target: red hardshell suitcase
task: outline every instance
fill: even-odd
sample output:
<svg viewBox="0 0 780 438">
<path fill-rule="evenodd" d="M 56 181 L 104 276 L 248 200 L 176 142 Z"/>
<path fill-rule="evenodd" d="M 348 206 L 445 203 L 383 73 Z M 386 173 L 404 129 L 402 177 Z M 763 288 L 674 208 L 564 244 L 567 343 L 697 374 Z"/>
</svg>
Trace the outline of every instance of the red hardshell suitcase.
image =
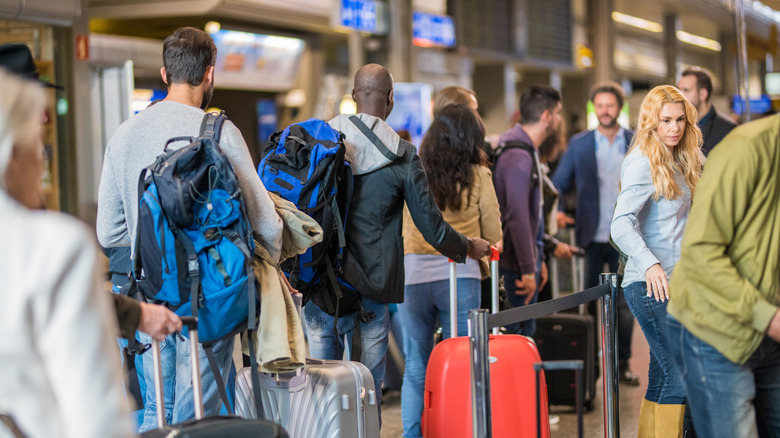
<svg viewBox="0 0 780 438">
<path fill-rule="evenodd" d="M 489 335 L 492 426 L 492 437 L 499 438 L 537 437 L 536 377 L 533 364 L 542 361 L 532 338 L 518 335 Z M 470 359 L 471 353 L 469 337 L 457 337 L 444 340 L 434 347 L 427 366 L 422 423 L 423 436 L 429 438 L 473 437 Z M 546 383 L 542 373 L 540 384 L 545 390 L 540 393 L 541 401 L 542 437 L 550 438 Z M 493 263 L 492 276 L 497 277 L 497 263 Z M 492 260 L 497 261 L 499 256 L 494 252 Z M 497 294 L 496 281 L 492 293 Z"/>
<path fill-rule="evenodd" d="M 489 335 L 492 427 L 494 438 L 537 437 L 536 418 L 535 375 L 533 364 L 542 361 L 532 339 L 519 335 Z M 426 374 L 423 419 L 423 436 L 430 438 L 472 437 L 471 387 L 470 370 L 470 346 L 468 336 L 444 340 L 435 347 L 430 357 Z M 541 418 L 548 419 L 549 415 L 546 389 L 541 392 Z M 542 437 L 550 437 L 549 421 L 542 421 Z M 546 383 L 542 374 L 541 387 L 546 388 Z"/>
</svg>

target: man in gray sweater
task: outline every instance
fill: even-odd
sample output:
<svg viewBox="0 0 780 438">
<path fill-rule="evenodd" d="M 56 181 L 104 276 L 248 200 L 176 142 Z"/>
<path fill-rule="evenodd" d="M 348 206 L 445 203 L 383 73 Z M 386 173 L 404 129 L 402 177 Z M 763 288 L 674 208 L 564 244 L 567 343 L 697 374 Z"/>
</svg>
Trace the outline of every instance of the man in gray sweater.
<svg viewBox="0 0 780 438">
<path fill-rule="evenodd" d="M 103 247 L 131 246 L 135 238 L 138 209 L 137 185 L 140 172 L 161 154 L 166 142 L 173 137 L 198 135 L 205 108 L 213 94 L 214 68 L 217 50 L 211 36 L 195 28 L 181 28 L 164 40 L 162 78 L 168 86 L 167 97 L 129 119 L 120 126 L 107 145 L 99 190 L 97 222 L 97 238 Z M 245 142 L 239 130 L 229 120 L 223 127 L 219 145 L 232 163 L 238 179 L 255 239 L 267 249 L 274 258 L 279 258 L 282 238 L 282 221 L 275 211 L 274 205 L 257 175 Z M 176 423 L 191 419 L 194 415 L 192 392 L 189 375 L 189 345 L 181 336 L 172 335 L 161 343 L 161 353 L 167 420 Z M 205 416 L 218 414 L 221 404 L 214 376 L 208 366 L 203 366 L 201 372 Z M 223 379 L 227 379 L 233 346 L 233 338 L 215 342 L 213 347 Z M 147 384 L 144 418 L 139 432 L 156 428 L 156 404 L 153 385 Z M 152 355 L 143 355 L 143 374 L 152 377 Z M 201 364 L 207 364 L 205 353 L 200 348 Z M 142 342 L 151 342 L 150 338 L 140 333 Z M 173 147 L 184 145 L 173 143 Z"/>
</svg>

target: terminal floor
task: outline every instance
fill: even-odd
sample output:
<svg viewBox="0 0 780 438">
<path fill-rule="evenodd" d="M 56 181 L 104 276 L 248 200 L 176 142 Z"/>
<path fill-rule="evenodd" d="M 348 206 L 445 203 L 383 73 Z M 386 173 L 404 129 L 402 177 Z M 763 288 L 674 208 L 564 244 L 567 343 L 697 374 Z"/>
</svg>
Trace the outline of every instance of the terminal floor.
<svg viewBox="0 0 780 438">
<path fill-rule="evenodd" d="M 630 368 L 640 379 L 640 386 L 632 387 L 621 384 L 619 388 L 619 411 L 620 437 L 637 437 L 637 432 L 639 408 L 646 389 L 649 358 L 649 350 L 648 345 L 639 326 L 635 324 L 632 342 L 632 357 L 630 361 Z M 394 391 L 385 395 L 382 408 L 383 425 L 381 432 L 381 438 L 396 438 L 402 436 L 401 408 L 400 403 L 400 392 Z M 602 380 L 600 378 L 596 384 L 595 410 L 584 414 L 583 421 L 585 438 L 599 438 L 604 437 L 603 400 Z M 552 406 L 551 413 L 559 416 L 560 422 L 551 426 L 552 438 L 562 438 L 577 437 L 577 418 L 572 408 Z"/>
</svg>

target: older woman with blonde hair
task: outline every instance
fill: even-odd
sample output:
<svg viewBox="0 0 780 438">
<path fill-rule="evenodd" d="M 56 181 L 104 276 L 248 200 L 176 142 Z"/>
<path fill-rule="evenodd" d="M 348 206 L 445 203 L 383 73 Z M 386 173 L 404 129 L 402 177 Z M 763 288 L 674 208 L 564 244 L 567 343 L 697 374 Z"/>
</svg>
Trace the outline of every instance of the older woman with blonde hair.
<svg viewBox="0 0 780 438">
<path fill-rule="evenodd" d="M 671 362 L 666 327 L 666 307 L 670 295 L 669 280 L 673 267 L 679 258 L 683 232 L 691 206 L 692 196 L 700 177 L 703 159 L 701 151 L 702 137 L 696 122 L 696 110 L 675 86 L 657 86 L 649 92 L 641 105 L 636 132 L 621 170 L 621 188 L 611 226 L 612 238 L 624 254 L 628 255 L 622 286 L 630 309 L 637 319 L 647 339 L 650 349 L 648 387 L 640 409 L 638 437 L 681 437 L 686 393 L 681 377 Z"/>
<path fill-rule="evenodd" d="M 37 210 L 41 205 L 40 179 L 43 168 L 42 125 L 44 121 L 45 95 L 39 83 L 11 75 L 0 69 L 0 219 L 0 277 L 4 283 L 0 291 L 0 333 L 4 334 L 0 347 L 0 412 L 15 420 L 19 429 L 29 436 L 86 437 L 124 437 L 133 435 L 131 418 L 122 382 L 121 369 L 114 339 L 117 333 L 117 324 L 96 268 L 98 259 L 93 234 L 81 222 L 60 213 Z"/>
</svg>

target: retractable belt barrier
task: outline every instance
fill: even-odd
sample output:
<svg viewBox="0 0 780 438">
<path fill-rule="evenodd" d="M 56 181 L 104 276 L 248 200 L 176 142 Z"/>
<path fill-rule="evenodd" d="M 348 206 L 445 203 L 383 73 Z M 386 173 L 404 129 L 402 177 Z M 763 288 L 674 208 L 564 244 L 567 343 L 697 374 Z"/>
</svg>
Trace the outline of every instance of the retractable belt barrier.
<svg viewBox="0 0 780 438">
<path fill-rule="evenodd" d="M 605 283 L 598 286 L 576 293 L 552 300 L 509 309 L 488 316 L 488 329 L 499 327 L 526 321 L 578 306 L 585 303 L 601 298 L 610 292 L 609 284 Z"/>
<path fill-rule="evenodd" d="M 469 332 L 471 347 L 471 365 L 473 434 L 474 438 L 492 438 L 490 379 L 489 365 L 490 361 L 488 341 L 490 329 L 537 318 L 599 299 L 602 303 L 601 321 L 604 422 L 604 438 L 619 438 L 618 405 L 618 361 L 615 353 L 616 341 L 616 332 L 617 274 L 601 274 L 601 284 L 583 291 L 552 300 L 503 311 L 490 315 L 486 309 L 474 309 L 469 311 Z"/>
</svg>

